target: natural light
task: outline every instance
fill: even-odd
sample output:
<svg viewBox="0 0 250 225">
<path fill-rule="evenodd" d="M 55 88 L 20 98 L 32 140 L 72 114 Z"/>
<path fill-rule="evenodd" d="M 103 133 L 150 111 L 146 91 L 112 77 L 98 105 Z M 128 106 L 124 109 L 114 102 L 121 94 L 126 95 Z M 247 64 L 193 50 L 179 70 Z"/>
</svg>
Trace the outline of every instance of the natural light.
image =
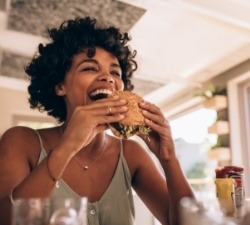
<svg viewBox="0 0 250 225">
<path fill-rule="evenodd" d="M 204 139 L 208 138 L 211 143 L 215 143 L 216 141 L 216 136 L 214 135 L 208 135 L 207 131 L 207 127 L 214 123 L 216 119 L 216 112 L 217 111 L 208 109 L 202 108 L 188 114 L 172 121 L 170 121 L 172 132 L 173 138 L 176 139 L 181 138 L 190 143 L 200 143 L 204 141 Z"/>
<path fill-rule="evenodd" d="M 211 134 L 208 133 L 208 127 L 212 125 L 216 120 L 217 114 L 215 110 L 202 108 L 194 111 L 178 118 L 174 120 L 170 121 L 173 136 L 176 148 L 176 153 L 182 167 L 190 183 L 194 189 L 197 199 L 204 195 L 207 196 L 214 197 L 214 186 L 213 181 L 215 168 L 217 167 L 217 161 L 209 158 L 207 154 L 209 150 L 209 148 L 217 142 L 217 135 Z"/>
</svg>

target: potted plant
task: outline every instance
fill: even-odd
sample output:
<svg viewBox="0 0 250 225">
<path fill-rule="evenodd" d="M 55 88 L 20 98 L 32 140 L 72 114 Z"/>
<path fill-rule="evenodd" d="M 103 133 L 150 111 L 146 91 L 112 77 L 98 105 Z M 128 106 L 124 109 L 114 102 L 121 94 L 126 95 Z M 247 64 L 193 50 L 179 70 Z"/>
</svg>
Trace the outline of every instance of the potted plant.
<svg viewBox="0 0 250 225">
<path fill-rule="evenodd" d="M 221 138 L 222 137 L 218 137 L 217 142 L 215 145 L 211 146 L 208 152 L 208 158 L 213 159 L 220 161 L 230 161 L 231 158 L 230 149 L 228 145 L 228 143 L 223 142 Z"/>
<path fill-rule="evenodd" d="M 204 107 L 206 108 L 213 109 L 217 111 L 227 108 L 227 99 L 226 95 L 227 93 L 225 88 L 221 88 L 217 86 L 210 84 L 207 90 L 199 93 L 195 96 L 199 96 L 203 98 L 204 100 Z"/>
</svg>

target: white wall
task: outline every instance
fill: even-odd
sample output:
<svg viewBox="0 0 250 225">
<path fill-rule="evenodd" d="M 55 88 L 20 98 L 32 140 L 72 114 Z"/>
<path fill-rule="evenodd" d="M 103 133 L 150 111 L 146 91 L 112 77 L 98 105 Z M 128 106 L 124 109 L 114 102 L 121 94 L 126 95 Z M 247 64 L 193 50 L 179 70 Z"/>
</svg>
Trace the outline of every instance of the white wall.
<svg viewBox="0 0 250 225">
<path fill-rule="evenodd" d="M 56 121 L 52 118 L 48 117 L 45 113 L 39 113 L 38 110 L 34 110 L 30 109 L 28 101 L 28 95 L 25 91 L 21 90 L 7 89 L 9 88 L 0 87 L 0 137 L 3 133 L 3 132 L 14 125 L 15 118 L 20 116 L 25 117 L 29 116 L 34 120 L 44 122 L 54 122 Z"/>
<path fill-rule="evenodd" d="M 139 197 L 135 194 L 134 197 L 135 213 L 135 217 L 136 225 L 153 225 L 155 224 L 155 220 L 152 214 L 145 205 Z"/>
</svg>

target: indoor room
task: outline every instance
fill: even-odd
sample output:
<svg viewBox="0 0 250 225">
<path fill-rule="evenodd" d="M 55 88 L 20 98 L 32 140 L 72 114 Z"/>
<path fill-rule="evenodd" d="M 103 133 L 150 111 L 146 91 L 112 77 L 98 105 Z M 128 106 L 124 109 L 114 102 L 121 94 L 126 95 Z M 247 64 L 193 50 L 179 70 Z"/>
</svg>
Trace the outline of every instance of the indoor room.
<svg viewBox="0 0 250 225">
<path fill-rule="evenodd" d="M 137 195 L 137 181 L 131 178 L 134 210 L 134 223 L 121 223 L 121 225 L 133 224 L 142 225 L 176 224 L 185 225 L 196 224 L 195 220 L 217 225 L 224 224 L 249 225 L 250 208 L 250 88 L 250 2 L 245 0 L 209 0 L 92 0 L 0 0 L 0 138 L 11 128 L 16 126 L 27 127 L 35 130 L 60 127 L 61 138 L 70 133 L 70 128 L 65 126 L 66 122 L 48 114 L 45 108 L 38 110 L 30 107 L 28 88 L 32 79 L 24 72 L 33 57 L 37 57 L 39 43 L 46 45 L 49 41 L 47 30 L 57 27 L 64 21 L 81 17 L 91 17 L 105 25 L 119 28 L 119 32 L 127 32 L 131 38 L 128 49 L 136 50 L 135 60 L 138 67 L 134 72 L 130 82 L 134 85 L 133 91 L 154 109 L 149 112 L 158 114 L 152 119 L 158 126 L 152 125 L 151 131 L 161 134 L 156 140 L 136 135 L 127 138 L 140 145 L 150 157 L 159 173 L 168 181 L 165 168 L 158 155 L 153 153 L 150 147 L 157 143 L 163 146 L 165 131 L 171 132 L 176 157 L 189 187 L 192 189 L 197 202 L 189 198 L 188 194 L 178 205 L 178 223 L 163 223 L 158 212 L 160 207 L 150 203 L 154 197 L 160 199 L 161 195 L 154 192 L 159 185 L 152 183 L 145 186 L 145 193 L 141 187 Z M 7 174 L 0 174 L 0 192 L 12 190 L 22 182 L 9 179 L 11 188 L 1 188 L 6 186 Z M 93 208 L 87 213 L 88 223 L 73 223 L 84 225 L 107 224 L 100 222 L 91 222 L 90 217 L 98 213 Z M 102 149 L 100 155 L 94 158 L 87 167 L 95 166 L 101 159 Z M 224 189 L 229 183 L 220 186 L 221 180 L 231 182 L 227 198 Z M 108 117 L 117 109 L 107 105 Z M 5 155 L 0 144 L 0 167 Z M 22 196 L 22 188 L 17 188 L 13 196 Z M 56 166 L 51 166 L 48 171 L 53 179 L 53 168 L 57 171 Z M 105 135 L 114 136 L 111 130 L 106 128 Z M 159 121 L 159 116 L 163 116 L 163 126 Z M 153 175 L 149 175 L 149 181 L 154 181 Z M 98 183 L 89 189 L 98 189 Z M 223 194 L 223 202 L 220 198 L 221 187 Z M 81 165 L 77 157 L 74 163 Z M 58 96 L 60 96 L 60 84 L 55 86 L 59 87 Z M 228 169 L 228 174 L 221 175 Z M 157 187 L 150 189 L 150 185 Z M 168 142 L 169 136 L 164 139 Z M 65 222 L 61 224 L 74 224 Z M 14 214 L 12 209 L 12 219 Z"/>
</svg>

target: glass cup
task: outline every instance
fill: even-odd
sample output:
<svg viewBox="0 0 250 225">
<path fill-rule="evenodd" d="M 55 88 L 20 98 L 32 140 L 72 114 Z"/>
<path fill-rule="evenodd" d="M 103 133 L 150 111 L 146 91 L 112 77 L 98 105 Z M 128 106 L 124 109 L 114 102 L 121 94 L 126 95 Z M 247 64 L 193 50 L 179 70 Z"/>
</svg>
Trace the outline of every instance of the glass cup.
<svg viewBox="0 0 250 225">
<path fill-rule="evenodd" d="M 244 207 L 246 212 L 250 212 L 250 198 L 246 198 L 244 201 Z"/>
<path fill-rule="evenodd" d="M 31 198 L 27 199 L 20 199 L 14 200 L 14 204 L 12 206 L 12 217 L 11 222 L 12 220 L 12 225 L 43 225 L 48 223 L 49 217 L 49 206 L 50 204 L 49 199 L 34 198 Z"/>
<path fill-rule="evenodd" d="M 87 225 L 87 198 L 85 197 L 81 197 L 77 198 L 55 198 L 51 200 L 50 211 L 50 216 L 49 225 L 73 225 L 71 224 L 78 225 Z"/>
<path fill-rule="evenodd" d="M 206 225 L 236 225 L 237 221 L 233 218 L 224 216 L 220 209 L 220 205 L 218 203 L 217 199 L 214 198 L 208 201 L 205 200 L 207 199 L 201 200 L 201 199 L 198 201 L 191 198 L 186 197 L 181 199 L 180 204 L 180 219 L 181 225 L 201 225 L 199 224 Z"/>
<path fill-rule="evenodd" d="M 244 211 L 243 220 L 242 224 L 245 225 L 249 224 L 250 218 L 250 198 L 246 198 L 244 202 Z"/>
</svg>

